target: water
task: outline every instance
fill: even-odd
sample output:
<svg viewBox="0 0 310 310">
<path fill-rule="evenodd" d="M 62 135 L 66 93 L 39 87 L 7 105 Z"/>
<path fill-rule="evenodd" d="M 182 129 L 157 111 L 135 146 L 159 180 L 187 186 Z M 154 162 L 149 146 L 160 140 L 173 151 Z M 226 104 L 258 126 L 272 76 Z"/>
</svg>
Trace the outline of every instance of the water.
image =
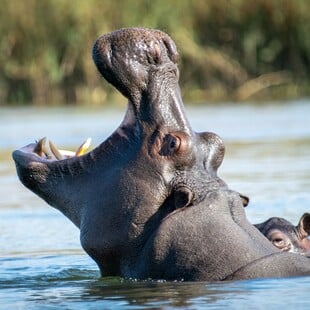
<svg viewBox="0 0 310 310">
<path fill-rule="evenodd" d="M 74 149 L 88 137 L 92 137 L 94 146 L 98 144 L 116 128 L 122 119 L 124 109 L 106 110 L 89 110 L 80 108 L 34 109 L 0 109 L 0 309 L 134 309 L 198 309 L 202 308 L 257 309 L 277 309 L 281 308 L 310 309 L 310 277 L 303 277 L 284 279 L 262 279 L 216 283 L 181 283 L 141 281 L 137 282 L 116 278 L 100 278 L 97 266 L 81 249 L 78 229 L 56 210 L 50 207 L 21 185 L 17 178 L 11 156 L 11 151 L 44 136 L 52 140 L 58 147 Z M 218 174 L 234 189 L 251 197 L 251 202 L 246 211 L 251 222 L 261 222 L 272 216 L 281 216 L 297 224 L 300 217 L 305 211 L 310 212 L 310 101 L 300 102 L 259 105 L 247 105 L 231 104 L 193 108 L 187 107 L 188 116 L 195 131 L 214 131 L 224 139 L 226 146 L 226 156 Z"/>
</svg>

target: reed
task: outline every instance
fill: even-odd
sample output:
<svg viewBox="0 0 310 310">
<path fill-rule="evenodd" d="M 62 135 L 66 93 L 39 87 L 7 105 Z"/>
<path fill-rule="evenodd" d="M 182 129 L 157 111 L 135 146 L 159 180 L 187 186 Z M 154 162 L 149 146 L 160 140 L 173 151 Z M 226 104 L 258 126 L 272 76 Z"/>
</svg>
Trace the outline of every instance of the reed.
<svg viewBox="0 0 310 310">
<path fill-rule="evenodd" d="M 48 0 L 2 1 L 0 12 L 0 105 L 25 104 L 41 105 L 56 104 L 85 104 L 100 105 L 119 100 L 119 96 L 113 89 L 102 82 L 91 60 L 91 49 L 94 39 L 100 34 L 124 27 L 140 26 L 160 29 L 169 33 L 176 42 L 181 56 L 181 86 L 185 100 L 189 102 L 240 100 L 255 100 L 288 99 L 310 96 L 310 0 L 222 0 L 210 1 L 202 0 L 188 1 L 142 0 L 126 1 L 117 0 L 105 1 L 99 0 L 77 1 Z"/>
</svg>

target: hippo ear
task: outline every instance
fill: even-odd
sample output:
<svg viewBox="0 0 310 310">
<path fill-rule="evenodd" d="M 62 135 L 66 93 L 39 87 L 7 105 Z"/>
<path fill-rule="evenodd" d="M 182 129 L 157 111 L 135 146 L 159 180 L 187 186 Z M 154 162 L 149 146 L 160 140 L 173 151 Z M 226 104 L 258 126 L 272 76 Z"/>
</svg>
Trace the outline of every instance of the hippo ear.
<svg viewBox="0 0 310 310">
<path fill-rule="evenodd" d="M 179 187 L 174 194 L 175 200 L 175 207 L 176 209 L 188 207 L 192 202 L 193 200 L 193 194 L 191 190 L 187 187 L 184 186 L 180 187 Z"/>
<path fill-rule="evenodd" d="M 197 135 L 202 139 L 203 143 L 200 143 L 203 147 L 202 151 L 204 152 L 205 156 L 204 164 L 207 169 L 207 170 L 216 172 L 223 160 L 225 152 L 225 147 L 223 142 L 221 138 L 217 135 L 211 132 L 202 132 Z"/>
<path fill-rule="evenodd" d="M 309 213 L 305 213 L 301 218 L 297 226 L 298 227 L 296 227 L 302 238 L 302 239 L 308 237 L 310 234 L 310 215 Z"/>
<path fill-rule="evenodd" d="M 241 199 L 243 206 L 243 207 L 247 207 L 249 203 L 249 199 L 250 201 L 249 197 L 246 196 L 239 193 L 238 193 Z"/>
</svg>

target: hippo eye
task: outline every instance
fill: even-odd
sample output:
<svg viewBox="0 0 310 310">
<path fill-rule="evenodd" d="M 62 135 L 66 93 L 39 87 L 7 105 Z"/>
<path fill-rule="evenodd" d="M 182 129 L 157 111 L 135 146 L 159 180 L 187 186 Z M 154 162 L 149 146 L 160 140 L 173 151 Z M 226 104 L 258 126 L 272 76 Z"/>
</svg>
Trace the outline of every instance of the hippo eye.
<svg viewBox="0 0 310 310">
<path fill-rule="evenodd" d="M 278 238 L 273 239 L 272 242 L 274 245 L 275 246 L 279 248 L 279 249 L 283 249 L 288 245 L 286 244 L 284 239 L 278 237 Z"/>
<path fill-rule="evenodd" d="M 172 138 L 172 141 L 171 139 L 169 147 L 171 150 L 174 149 L 176 146 L 176 138 Z"/>
<path fill-rule="evenodd" d="M 283 239 L 277 238 L 272 240 L 273 245 L 280 249 L 282 249 L 285 245 Z"/>
<path fill-rule="evenodd" d="M 284 241 L 283 240 L 283 239 L 277 238 L 272 241 L 275 243 L 279 244 Z"/>
<path fill-rule="evenodd" d="M 274 246 L 283 251 L 288 251 L 289 241 L 285 235 L 281 232 L 277 230 L 275 231 L 274 231 L 269 234 L 268 234 L 267 238 L 271 241 Z"/>
<path fill-rule="evenodd" d="M 179 137 L 169 134 L 167 134 L 164 138 L 163 142 L 162 147 L 159 153 L 163 156 L 171 156 L 175 154 L 179 149 L 181 144 L 181 141 Z"/>
</svg>

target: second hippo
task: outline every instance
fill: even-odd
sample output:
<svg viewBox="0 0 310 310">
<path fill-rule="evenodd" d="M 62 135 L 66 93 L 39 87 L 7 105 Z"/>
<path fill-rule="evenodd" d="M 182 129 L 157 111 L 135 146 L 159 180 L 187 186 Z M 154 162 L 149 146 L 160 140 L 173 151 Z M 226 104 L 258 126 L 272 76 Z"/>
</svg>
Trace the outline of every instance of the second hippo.
<svg viewBox="0 0 310 310">
<path fill-rule="evenodd" d="M 273 245 L 283 251 L 301 254 L 310 257 L 310 239 L 308 238 L 310 235 L 310 213 L 304 213 L 300 219 L 298 224 L 299 225 L 295 226 L 290 222 L 283 218 L 277 217 L 273 217 L 260 224 L 255 224 L 254 226 L 271 241 Z"/>
</svg>

